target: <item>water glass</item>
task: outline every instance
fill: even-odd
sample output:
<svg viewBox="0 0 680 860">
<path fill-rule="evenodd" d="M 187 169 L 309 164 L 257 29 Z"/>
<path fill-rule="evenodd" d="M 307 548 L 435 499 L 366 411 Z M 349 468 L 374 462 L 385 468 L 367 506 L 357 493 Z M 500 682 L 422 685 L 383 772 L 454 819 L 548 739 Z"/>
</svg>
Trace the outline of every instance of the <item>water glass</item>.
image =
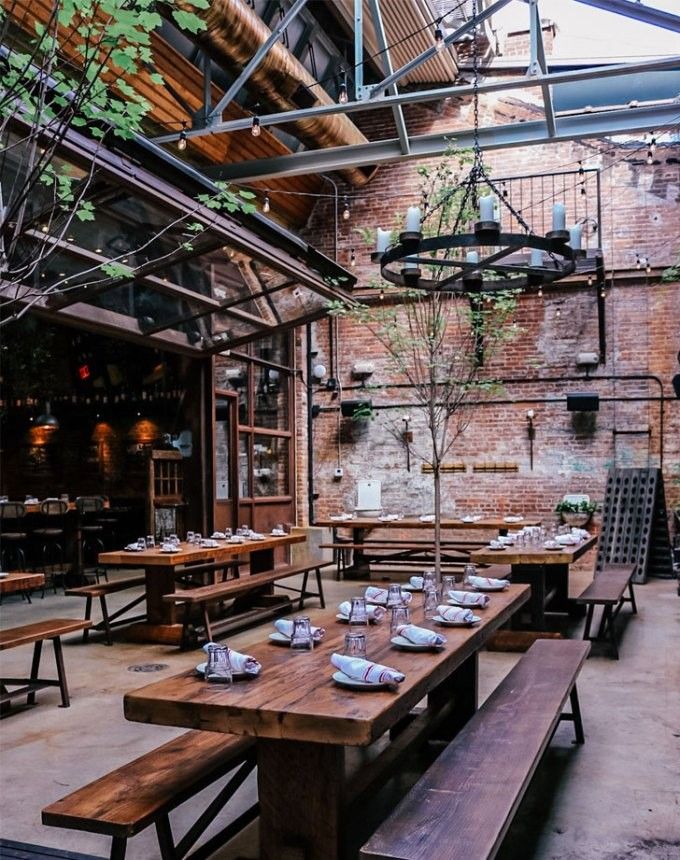
<svg viewBox="0 0 680 860">
<path fill-rule="evenodd" d="M 145 544 L 147 549 L 151 549 L 155 548 L 155 540 L 154 535 L 147 535 L 145 540 Z"/>
<path fill-rule="evenodd" d="M 291 649 L 305 651 L 312 651 L 314 644 L 310 620 L 308 616 L 299 616 L 292 619 L 293 623 L 293 629 L 290 642 Z"/>
<path fill-rule="evenodd" d="M 225 528 L 223 532 L 227 540 L 231 538 L 233 533 L 231 528 Z"/>
<path fill-rule="evenodd" d="M 138 538 L 137 543 L 138 549 L 142 550 L 146 549 L 146 540 L 144 536 Z"/>
<path fill-rule="evenodd" d="M 470 584 L 470 577 L 476 575 L 476 565 L 472 563 L 468 563 L 464 565 L 463 580 L 463 584 L 469 586 Z"/>
<path fill-rule="evenodd" d="M 423 592 L 430 587 L 434 587 L 436 583 L 436 575 L 435 570 L 431 569 L 423 571 Z"/>
<path fill-rule="evenodd" d="M 442 595 L 443 599 L 448 598 L 448 592 L 455 589 L 455 577 L 452 575 L 446 575 L 442 577 Z"/>
<path fill-rule="evenodd" d="M 195 532 L 194 537 L 194 541 L 195 545 L 200 546 L 202 540 L 202 536 L 200 532 Z"/>
<path fill-rule="evenodd" d="M 233 675 L 232 668 L 229 656 L 229 648 L 226 646 L 210 644 L 207 649 L 207 659 L 205 677 L 208 682 L 226 684 L 231 684 L 233 680 Z"/>
<path fill-rule="evenodd" d="M 401 588 L 400 584 L 389 584 L 386 605 L 389 608 L 402 605 L 403 602 Z"/>
<path fill-rule="evenodd" d="M 423 608 L 424 616 L 426 620 L 432 619 L 436 614 L 438 602 L 438 597 L 437 592 L 433 587 L 424 591 L 423 600 Z"/>
<path fill-rule="evenodd" d="M 349 632 L 345 635 L 344 652 L 345 656 L 361 658 L 366 660 L 366 636 L 364 632 Z"/>
<path fill-rule="evenodd" d="M 169 535 L 168 541 L 174 548 L 178 547 L 180 543 L 178 535 L 173 533 Z"/>
<path fill-rule="evenodd" d="M 192 531 L 188 531 L 187 534 L 186 540 L 187 544 L 194 544 L 195 540 L 195 533 Z"/>
<path fill-rule="evenodd" d="M 365 598 L 360 596 L 361 597 L 353 597 L 351 601 L 351 606 L 349 618 L 350 625 L 368 625 L 368 617 Z"/>
<path fill-rule="evenodd" d="M 391 607 L 390 634 L 391 636 L 395 636 L 399 627 L 410 623 L 410 612 L 407 606 L 400 605 Z"/>
</svg>

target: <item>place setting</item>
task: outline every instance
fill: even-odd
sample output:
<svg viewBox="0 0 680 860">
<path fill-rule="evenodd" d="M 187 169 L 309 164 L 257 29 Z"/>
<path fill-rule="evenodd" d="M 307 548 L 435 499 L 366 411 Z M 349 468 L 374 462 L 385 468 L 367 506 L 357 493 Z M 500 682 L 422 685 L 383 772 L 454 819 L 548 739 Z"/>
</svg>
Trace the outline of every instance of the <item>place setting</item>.
<svg viewBox="0 0 680 860">
<path fill-rule="evenodd" d="M 198 664 L 195 668 L 196 673 L 210 683 L 228 686 L 236 681 L 251 680 L 257 678 L 262 670 L 262 666 L 254 657 L 234 650 L 225 645 L 210 642 L 202 647 L 206 655 L 206 660 Z"/>
</svg>

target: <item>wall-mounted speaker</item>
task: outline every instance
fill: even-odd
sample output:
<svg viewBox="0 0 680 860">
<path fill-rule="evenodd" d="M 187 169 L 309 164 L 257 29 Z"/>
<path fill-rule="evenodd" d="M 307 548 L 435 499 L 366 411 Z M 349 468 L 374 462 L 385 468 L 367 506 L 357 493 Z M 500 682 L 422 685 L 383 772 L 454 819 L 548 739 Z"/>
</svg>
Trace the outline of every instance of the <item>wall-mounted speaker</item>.
<svg viewBox="0 0 680 860">
<path fill-rule="evenodd" d="M 567 410 L 573 412 L 595 412 L 599 410 L 599 395 L 588 393 L 573 393 L 567 395 Z"/>
</svg>

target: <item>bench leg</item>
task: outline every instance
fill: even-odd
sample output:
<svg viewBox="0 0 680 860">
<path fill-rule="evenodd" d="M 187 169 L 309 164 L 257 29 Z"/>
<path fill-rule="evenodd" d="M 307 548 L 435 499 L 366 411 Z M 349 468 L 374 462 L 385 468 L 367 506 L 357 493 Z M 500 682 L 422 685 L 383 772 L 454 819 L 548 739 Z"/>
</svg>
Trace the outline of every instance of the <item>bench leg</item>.
<svg viewBox="0 0 680 860">
<path fill-rule="evenodd" d="M 202 604 L 202 613 L 206 639 L 207 642 L 213 642 L 211 624 L 209 613 L 209 607 L 207 602 Z"/>
<path fill-rule="evenodd" d="M 160 850 L 160 855 L 163 860 L 176 860 L 177 856 L 175 849 L 174 841 L 168 815 L 167 813 L 162 815 L 156 820 L 155 824 Z"/>
<path fill-rule="evenodd" d="M 86 600 L 86 604 L 84 620 L 88 621 L 91 620 L 92 604 L 92 596 L 87 596 Z M 86 628 L 83 632 L 83 636 L 82 640 L 84 644 L 89 640 L 89 628 Z"/>
<path fill-rule="evenodd" d="M 613 659 L 619 660 L 618 646 L 616 639 L 614 620 L 612 613 L 612 609 L 610 605 L 607 605 L 603 614 L 603 621 L 605 624 L 605 631 L 608 632 L 612 653 Z"/>
<path fill-rule="evenodd" d="M 101 595 L 99 599 L 102 613 L 102 621 L 104 628 L 106 641 L 106 645 L 111 646 L 113 643 L 110 623 L 105 595 Z"/>
<path fill-rule="evenodd" d="M 30 675 L 30 680 L 35 681 L 38 677 L 43 641 L 41 640 L 35 642 Z M 35 691 L 28 693 L 27 700 L 27 705 L 35 705 Z"/>
<path fill-rule="evenodd" d="M 316 568 L 315 573 L 320 603 L 322 609 L 325 609 L 325 600 L 323 590 L 322 581 L 321 568 Z"/>
<path fill-rule="evenodd" d="M 591 636 L 591 627 L 593 619 L 594 611 L 594 604 L 588 604 L 587 613 L 583 637 L 584 640 L 590 640 Z"/>
<path fill-rule="evenodd" d="M 584 744 L 585 740 L 581 713 L 576 684 L 575 683 L 570 693 L 570 700 L 574 725 L 575 737 L 575 742 L 578 744 Z"/>
<path fill-rule="evenodd" d="M 633 583 L 631 578 L 628 584 L 629 596 L 628 601 L 631 605 L 632 614 L 637 614 L 637 607 L 633 587 Z"/>
<path fill-rule="evenodd" d="M 298 606 L 298 611 L 301 611 L 304 607 L 304 600 L 307 593 L 307 587 L 309 571 L 307 570 L 304 574 L 300 592 L 300 596 Z"/>
<path fill-rule="evenodd" d="M 70 707 L 70 701 L 67 683 L 65 668 L 63 660 L 62 646 L 59 636 L 52 639 L 60 691 L 62 699 L 62 703 L 61 707 L 66 708 Z"/>
<path fill-rule="evenodd" d="M 127 837 L 113 836 L 110 855 L 110 860 L 124 860 L 126 852 L 127 842 Z"/>
</svg>

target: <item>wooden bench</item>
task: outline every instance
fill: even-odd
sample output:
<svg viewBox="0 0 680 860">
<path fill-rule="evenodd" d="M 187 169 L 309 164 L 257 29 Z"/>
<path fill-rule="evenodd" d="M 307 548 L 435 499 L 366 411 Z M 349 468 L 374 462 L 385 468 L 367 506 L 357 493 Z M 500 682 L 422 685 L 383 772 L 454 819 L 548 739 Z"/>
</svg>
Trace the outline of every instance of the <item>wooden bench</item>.
<svg viewBox="0 0 680 860">
<path fill-rule="evenodd" d="M 30 674 L 29 678 L 0 678 L 0 706 L 4 714 L 8 713 L 10 700 L 18 696 L 27 695 L 26 706 L 34 705 L 36 691 L 49 686 L 59 686 L 63 708 L 70 707 L 70 702 L 60 636 L 88 628 L 91 624 L 89 620 L 61 619 L 50 619 L 0 631 L 0 651 L 28 644 L 34 644 L 34 648 Z M 38 677 L 43 644 L 44 640 L 51 640 L 53 645 L 58 679 L 42 679 Z M 12 691 L 6 690 L 7 686 L 19 688 Z"/>
<path fill-rule="evenodd" d="M 183 858 L 255 767 L 255 745 L 251 738 L 201 731 L 190 731 L 100 778 L 46 807 L 42 812 L 42 822 L 46 825 L 103 834 L 112 837 L 110 860 L 123 860 L 127 847 L 127 840 L 153 823 L 156 827 L 161 857 L 165 860 Z M 168 814 L 178 806 L 235 768 L 239 768 L 182 838 L 175 843 Z M 209 856 L 258 816 L 258 805 L 254 804 L 191 855 L 195 858 Z"/>
<path fill-rule="evenodd" d="M 163 596 L 163 601 L 185 605 L 180 647 L 187 648 L 191 642 L 190 629 L 192 613 L 195 607 L 199 607 L 207 640 L 212 641 L 212 624 L 209 614 L 210 605 L 221 601 L 242 597 L 277 582 L 279 588 L 292 591 L 299 594 L 298 608 L 302 610 L 306 597 L 318 597 L 322 608 L 326 608 L 321 577 L 321 569 L 331 565 L 331 561 L 315 558 L 303 560 L 295 564 L 283 566 L 270 570 L 238 577 L 215 584 L 177 591 Z M 277 581 L 303 573 L 303 580 L 300 588 L 281 584 Z M 315 574 L 318 592 L 312 592 L 307 589 L 308 578 L 311 571 Z"/>
<path fill-rule="evenodd" d="M 145 614 L 119 620 L 122 615 L 146 599 L 145 591 L 121 608 L 109 615 L 106 602 L 106 596 L 131 588 L 145 585 L 145 575 L 141 575 L 120 580 L 66 589 L 64 593 L 68 596 L 86 597 L 85 620 L 89 621 L 91 617 L 93 599 L 98 598 L 101 606 L 102 620 L 83 630 L 83 642 L 87 642 L 91 630 L 104 630 L 107 645 L 113 645 L 111 633 L 113 627 L 145 619 Z"/>
<path fill-rule="evenodd" d="M 360 856 L 366 860 L 428 860 L 445 857 L 449 860 L 480 860 L 494 857 L 512 820 L 536 768 L 560 721 L 569 720 L 574 723 L 576 743 L 584 743 L 584 737 L 576 688 L 576 679 L 591 646 L 587 642 L 563 640 L 538 640 L 533 645 L 362 848 Z M 562 713 L 568 697 L 571 702 L 571 713 Z"/>
<path fill-rule="evenodd" d="M 601 572 L 596 574 L 592 583 L 575 601 L 588 607 L 583 638 L 589 641 L 600 641 L 608 638 L 614 659 L 619 659 L 618 646 L 613 624 L 625 602 L 631 603 L 632 614 L 638 614 L 633 588 L 632 576 L 635 572 L 635 565 L 613 564 L 604 568 Z M 596 606 L 603 606 L 602 618 L 596 635 L 591 637 L 591 627 Z M 628 589 L 628 598 L 624 595 Z"/>
</svg>

